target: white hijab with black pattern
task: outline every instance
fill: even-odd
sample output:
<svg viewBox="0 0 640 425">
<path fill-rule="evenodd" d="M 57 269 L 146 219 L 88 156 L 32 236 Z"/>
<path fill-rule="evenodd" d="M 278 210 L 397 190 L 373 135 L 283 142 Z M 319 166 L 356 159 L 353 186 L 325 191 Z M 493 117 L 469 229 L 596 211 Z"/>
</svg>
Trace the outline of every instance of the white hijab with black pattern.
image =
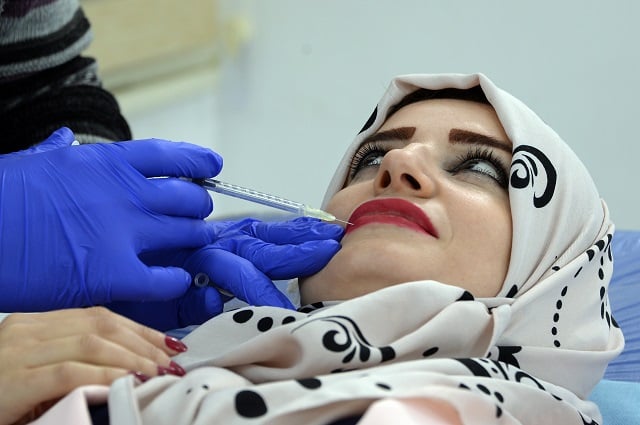
<svg viewBox="0 0 640 425">
<path fill-rule="evenodd" d="M 561 348 L 555 356 L 564 348 L 585 351 L 583 356 L 569 359 L 566 366 L 576 370 L 573 380 L 577 381 L 574 390 L 584 394 L 594 386 L 607 362 L 600 361 L 601 353 L 593 346 L 607 342 L 614 344 L 611 348 L 620 349 L 623 342 L 611 315 L 606 294 L 612 270 L 610 242 L 615 230 L 606 205 L 600 197 L 590 174 L 568 145 L 538 116 L 519 100 L 498 87 L 483 74 L 455 74 L 433 75 L 416 74 L 397 77 L 393 80 L 364 127 L 346 151 L 330 183 L 324 198 L 323 205 L 343 186 L 354 153 L 365 138 L 379 129 L 386 119 L 387 111 L 410 93 L 420 88 L 438 90 L 447 88 L 468 89 L 479 85 L 495 111 L 513 147 L 509 193 L 513 227 L 513 237 L 509 269 L 504 283 L 495 300 L 486 302 L 493 305 L 510 304 L 513 316 L 509 332 L 503 336 L 521 346 L 536 345 Z M 579 370 L 599 371 L 588 378 L 579 378 Z M 584 331 L 576 333 L 575 329 L 590 329 L 591 336 Z"/>
<path fill-rule="evenodd" d="M 609 361 L 621 351 L 624 343 L 621 331 L 609 313 L 607 290 L 613 267 L 610 243 L 615 231 L 588 171 L 561 138 L 527 107 L 480 74 L 470 75 L 406 75 L 394 79 L 367 123 L 345 153 L 325 197 L 325 202 L 342 187 L 351 158 L 362 140 L 381 127 L 390 108 L 418 88 L 436 89 L 451 88 L 466 89 L 480 85 L 513 145 L 509 193 L 513 226 L 512 256 L 504 284 L 497 297 L 477 298 L 460 288 L 431 281 L 413 282 L 386 288 L 352 300 L 310 306 L 297 312 L 267 307 L 249 307 L 219 315 L 185 338 L 189 351 L 175 358 L 190 372 L 183 379 L 167 376 L 137 386 L 132 376 L 115 382 L 109 401 L 113 423 L 196 423 L 214 420 L 220 423 L 329 423 L 345 417 L 361 417 L 361 423 L 368 424 L 383 416 L 386 407 L 377 400 L 394 399 L 402 405 L 410 400 L 439 400 L 453 407 L 463 424 L 498 423 L 542 423 L 589 424 L 602 420 L 596 406 L 585 399 L 602 376 Z"/>
<path fill-rule="evenodd" d="M 386 119 L 387 111 L 410 93 L 420 88 L 438 90 L 447 88 L 468 89 L 479 85 L 496 112 L 503 128 L 514 146 L 509 191 L 513 228 L 512 248 L 509 271 L 494 304 L 510 303 L 514 315 L 513 322 L 522 321 L 510 333 L 509 338 L 525 346 L 533 340 L 545 346 L 591 351 L 596 342 L 610 341 L 619 344 L 615 322 L 611 316 L 606 293 L 612 270 L 610 243 L 614 230 L 606 205 L 601 199 L 589 173 L 568 145 L 539 117 L 519 100 L 498 87 L 483 74 L 464 75 L 460 74 L 431 75 L 418 74 L 397 77 L 393 80 L 364 127 L 346 151 L 326 192 L 323 205 L 343 186 L 351 160 L 362 140 L 379 129 Z M 585 358 L 570 360 L 576 368 L 603 371 L 607 364 Z M 597 379 L 597 374 L 582 385 L 581 393 L 592 387 Z M 591 336 L 586 338 L 585 332 L 574 332 L 579 328 L 590 328 Z M 509 302 L 500 297 L 514 298 Z"/>
</svg>

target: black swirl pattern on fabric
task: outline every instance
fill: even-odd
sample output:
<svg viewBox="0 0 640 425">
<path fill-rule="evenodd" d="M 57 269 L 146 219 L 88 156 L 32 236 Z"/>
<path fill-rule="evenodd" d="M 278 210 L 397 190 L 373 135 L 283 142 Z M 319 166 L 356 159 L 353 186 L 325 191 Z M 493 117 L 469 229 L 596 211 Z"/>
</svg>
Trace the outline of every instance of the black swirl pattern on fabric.
<svg viewBox="0 0 640 425">
<path fill-rule="evenodd" d="M 546 392 L 556 400 L 562 401 L 562 398 L 556 395 L 552 390 L 547 388 L 536 378 L 515 366 L 501 361 L 495 361 L 484 358 L 460 358 L 454 359 L 462 364 L 476 377 L 496 378 L 519 383 L 533 387 Z M 483 385 L 461 382 L 459 386 L 460 388 L 472 391 L 479 391 L 487 396 L 491 396 L 495 398 L 496 402 L 496 418 L 500 418 L 503 413 L 502 405 L 505 401 L 505 395 L 497 391 L 492 391 L 487 385 Z M 587 418 L 576 410 L 576 414 L 579 415 L 585 425 L 599 425 L 593 419 Z M 501 347 L 506 348 L 510 351 L 516 352 L 520 351 L 518 347 Z"/>
<path fill-rule="evenodd" d="M 346 352 L 342 360 L 344 364 L 352 362 L 356 354 L 359 352 L 359 359 L 362 363 L 368 361 L 373 350 L 379 350 L 380 354 L 380 363 L 386 362 L 395 358 L 395 350 L 390 346 L 376 347 L 369 343 L 356 322 L 350 318 L 345 316 L 329 316 L 311 320 L 294 329 L 292 333 L 305 326 L 318 320 L 325 322 L 330 322 L 336 324 L 338 329 L 329 330 L 325 332 L 322 338 L 322 344 L 327 350 L 338 353 Z"/>
<path fill-rule="evenodd" d="M 377 116 L 378 107 L 376 106 L 362 128 L 358 133 L 359 134 L 363 132 L 372 126 Z"/>
<path fill-rule="evenodd" d="M 513 158 L 511 167 L 512 171 L 510 182 L 511 186 L 516 189 L 522 189 L 531 186 L 534 190 L 534 194 L 533 203 L 536 208 L 542 208 L 550 202 L 554 193 L 557 180 L 557 173 L 552 163 L 543 152 L 534 147 L 527 145 L 519 145 L 513 152 Z M 539 164 L 546 175 L 546 179 L 541 179 L 542 175 L 539 175 Z M 537 196 L 538 190 L 543 183 L 542 195 Z"/>
<path fill-rule="evenodd" d="M 472 374 L 477 377 L 498 377 L 507 381 L 514 381 L 528 386 L 535 387 L 542 391 L 546 392 L 557 401 L 562 402 L 562 398 L 555 394 L 544 386 L 541 382 L 529 374 L 521 370 L 510 365 L 492 361 L 486 359 L 470 358 L 463 358 L 459 359 L 455 359 L 467 367 Z M 502 405 L 506 402 L 506 397 L 502 392 L 492 390 L 487 383 L 487 385 L 476 383 L 465 383 L 464 381 L 459 383 L 459 388 L 481 394 L 493 398 L 496 408 L 495 415 L 497 420 L 501 418 L 504 410 Z M 576 410 L 576 415 L 578 415 L 584 425 L 600 425 L 594 419 L 585 417 L 580 411 Z M 502 376 L 497 376 L 499 370 Z"/>
</svg>

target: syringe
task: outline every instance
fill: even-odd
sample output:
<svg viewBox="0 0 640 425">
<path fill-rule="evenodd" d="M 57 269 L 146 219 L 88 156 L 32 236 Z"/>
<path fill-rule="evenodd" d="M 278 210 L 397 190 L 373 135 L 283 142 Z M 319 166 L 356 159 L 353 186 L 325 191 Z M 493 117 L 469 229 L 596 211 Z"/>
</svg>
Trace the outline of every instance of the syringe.
<svg viewBox="0 0 640 425">
<path fill-rule="evenodd" d="M 338 221 L 343 223 L 350 224 L 349 222 L 338 219 L 333 215 L 320 209 L 311 207 L 302 203 L 296 202 L 277 196 L 261 192 L 251 189 L 209 178 L 211 179 L 194 179 L 193 181 L 210 191 L 257 203 L 297 214 L 303 216 L 314 217 L 326 221 Z"/>
</svg>

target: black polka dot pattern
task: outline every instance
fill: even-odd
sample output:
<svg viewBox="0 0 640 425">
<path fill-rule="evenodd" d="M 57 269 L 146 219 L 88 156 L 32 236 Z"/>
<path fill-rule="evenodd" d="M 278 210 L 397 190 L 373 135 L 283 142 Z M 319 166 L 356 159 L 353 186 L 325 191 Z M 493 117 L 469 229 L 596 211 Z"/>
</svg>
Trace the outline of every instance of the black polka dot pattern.
<svg viewBox="0 0 640 425">
<path fill-rule="evenodd" d="M 232 319 L 237 323 L 241 323 L 239 324 L 245 323 L 250 320 L 253 316 L 254 312 L 250 309 L 243 309 L 233 314 Z"/>
<path fill-rule="evenodd" d="M 268 411 L 267 406 L 262 396 L 257 392 L 249 390 L 242 390 L 235 395 L 235 408 L 238 415 L 245 418 L 257 418 L 265 415 Z"/>
<path fill-rule="evenodd" d="M 235 323 L 242 325 L 248 325 L 252 320 L 256 320 L 255 325 L 254 325 L 259 332 L 266 332 L 270 330 L 277 324 L 273 317 L 269 316 L 260 317 L 251 307 L 239 310 L 233 314 L 232 319 Z M 296 318 L 292 315 L 288 315 L 281 319 L 279 324 L 284 325 L 290 323 L 295 322 Z"/>
<path fill-rule="evenodd" d="M 599 280 L 604 281 L 606 277 L 605 272 L 605 260 L 611 263 L 613 259 L 611 248 L 612 234 L 606 234 L 606 240 L 603 239 L 596 242 L 595 246 L 600 254 L 599 258 L 597 276 Z M 617 323 L 613 320 L 608 303 L 608 297 L 606 297 L 606 288 L 604 285 L 600 287 L 599 297 L 600 296 L 600 318 L 605 321 L 609 327 L 613 326 L 618 327 Z M 592 261 L 596 257 L 597 253 L 595 249 L 591 248 L 588 251 L 589 261 Z"/>
<path fill-rule="evenodd" d="M 486 385 L 480 384 L 476 384 L 473 389 L 469 386 L 463 383 L 459 383 L 459 388 L 466 390 L 472 391 L 476 390 L 483 395 L 491 397 L 495 400 L 496 410 L 495 414 L 496 418 L 501 418 L 503 414 L 503 410 L 502 405 L 504 402 L 504 396 L 498 391 L 493 391 L 489 389 Z"/>
<path fill-rule="evenodd" d="M 316 389 L 321 388 L 322 384 L 320 380 L 316 378 L 307 378 L 303 379 L 300 379 L 296 381 L 303 387 L 307 389 Z"/>
<path fill-rule="evenodd" d="M 568 291 L 568 286 L 564 286 L 561 291 L 560 296 L 555 305 L 557 311 L 553 314 L 553 325 L 551 329 L 551 333 L 554 338 L 553 342 L 554 346 L 558 348 L 562 345 L 558 337 L 558 323 L 561 317 L 560 312 L 562 308 L 563 304 L 563 298 L 567 295 Z"/>
<path fill-rule="evenodd" d="M 272 318 L 270 317 L 265 317 L 263 318 L 262 318 L 258 321 L 257 328 L 260 332 L 265 332 L 272 328 L 274 322 Z"/>
<path fill-rule="evenodd" d="M 291 316 L 287 316 L 283 318 L 281 323 L 284 325 L 290 323 L 295 322 L 295 317 Z"/>
<path fill-rule="evenodd" d="M 518 291 L 518 287 L 515 285 L 513 285 L 508 292 L 506 296 L 508 298 L 514 298 Z"/>
<path fill-rule="evenodd" d="M 434 355 L 439 351 L 439 347 L 431 347 L 423 352 L 422 355 L 424 357 L 429 357 Z"/>
<path fill-rule="evenodd" d="M 299 312 L 304 313 L 309 313 L 316 310 L 323 308 L 325 306 L 324 303 L 320 302 L 316 302 L 308 305 L 302 306 L 298 309 Z"/>
<path fill-rule="evenodd" d="M 387 384 L 383 383 L 376 383 L 376 385 L 377 387 L 387 391 L 389 391 L 391 390 L 391 386 Z"/>
<path fill-rule="evenodd" d="M 204 392 L 209 391 L 210 387 L 208 386 L 210 385 L 204 384 L 198 388 L 203 390 L 206 391 Z M 188 388 L 186 392 L 186 394 L 188 394 L 192 393 L 193 389 L 194 388 Z"/>
</svg>

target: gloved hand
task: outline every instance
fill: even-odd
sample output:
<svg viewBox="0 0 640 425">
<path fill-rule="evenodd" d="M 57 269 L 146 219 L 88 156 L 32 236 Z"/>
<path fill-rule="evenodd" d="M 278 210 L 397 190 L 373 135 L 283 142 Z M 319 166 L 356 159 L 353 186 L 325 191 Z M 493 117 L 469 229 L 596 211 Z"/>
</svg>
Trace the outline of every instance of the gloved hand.
<svg viewBox="0 0 640 425">
<path fill-rule="evenodd" d="M 203 246 L 212 240 L 213 229 L 203 220 L 212 210 L 212 200 L 204 188 L 176 178 L 147 179 L 148 177 L 181 176 L 195 178 L 212 177 L 220 171 L 223 160 L 211 150 L 185 143 L 156 140 L 70 146 L 75 137 L 68 128 L 61 128 L 40 145 L 17 153 L 0 155 L 0 311 L 35 311 L 102 304 L 118 300 L 169 300 L 184 294 L 191 282 L 191 276 L 181 268 L 149 267 L 138 258 L 141 253 L 163 249 L 192 248 Z"/>
<path fill-rule="evenodd" d="M 234 222 L 208 222 L 215 240 L 210 244 L 197 250 L 179 250 L 147 253 L 141 257 L 147 264 L 182 267 L 195 276 L 204 272 L 215 286 L 252 305 L 267 305 L 288 308 L 293 308 L 289 299 L 278 290 L 271 279 L 278 280 L 310 275 L 322 269 L 340 248 L 338 240 L 344 235 L 342 227 L 306 217 L 284 222 L 263 222 L 251 219 Z M 160 330 L 166 330 L 202 323 L 223 311 L 224 304 L 230 297 L 223 295 L 214 287 L 197 287 L 192 284 L 185 296 L 166 302 L 129 303 L 111 303 L 109 308 L 142 323 Z"/>
</svg>

